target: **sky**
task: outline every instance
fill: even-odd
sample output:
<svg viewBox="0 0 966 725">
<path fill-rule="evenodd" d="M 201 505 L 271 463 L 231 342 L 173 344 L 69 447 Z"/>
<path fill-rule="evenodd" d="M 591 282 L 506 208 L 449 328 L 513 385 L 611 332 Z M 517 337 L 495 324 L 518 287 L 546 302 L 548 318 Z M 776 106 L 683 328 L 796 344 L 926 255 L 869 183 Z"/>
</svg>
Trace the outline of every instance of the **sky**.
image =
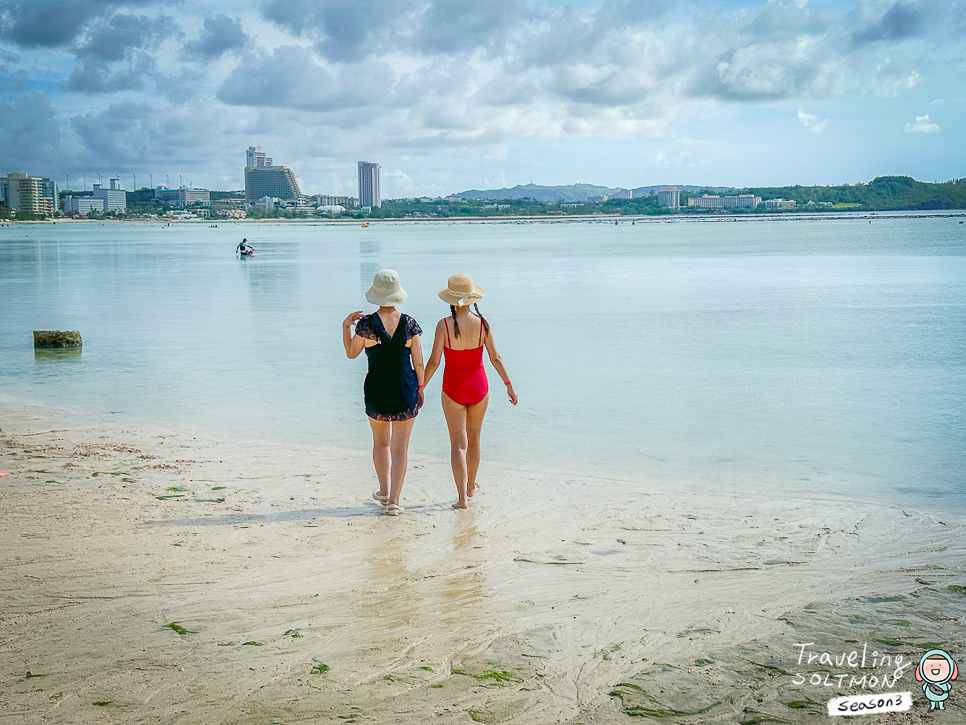
<svg viewBox="0 0 966 725">
<path fill-rule="evenodd" d="M 0 0 L 0 175 L 15 171 L 55 178 L 64 189 L 119 176 L 123 187 L 185 184 L 216 190 L 242 189 L 246 148 L 256 146 L 293 171 L 307 194 L 357 195 L 357 161 L 381 163 L 382 198 L 432 196 L 525 184 L 560 185 L 583 183 L 629 188 L 663 183 L 730 187 L 859 183 L 884 175 L 908 175 L 927 182 L 966 177 L 966 0 L 580 0 L 570 3 L 514 0 Z"/>
</svg>

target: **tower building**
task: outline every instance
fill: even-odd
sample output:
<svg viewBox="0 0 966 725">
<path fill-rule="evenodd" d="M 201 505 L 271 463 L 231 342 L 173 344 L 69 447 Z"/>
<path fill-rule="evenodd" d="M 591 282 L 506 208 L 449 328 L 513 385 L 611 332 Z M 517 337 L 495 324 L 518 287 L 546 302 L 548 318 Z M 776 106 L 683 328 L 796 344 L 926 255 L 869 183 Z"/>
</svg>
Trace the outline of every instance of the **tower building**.
<svg viewBox="0 0 966 725">
<path fill-rule="evenodd" d="M 260 147 L 252 146 L 247 149 L 246 158 L 246 168 L 250 168 L 269 167 L 273 165 L 273 159 L 265 154 Z"/>
<path fill-rule="evenodd" d="M 358 161 L 358 168 L 359 206 L 377 208 L 381 207 L 380 172 L 380 164 L 363 161 Z"/>
<path fill-rule="evenodd" d="M 304 198 L 293 172 L 287 167 L 273 165 L 273 159 L 265 154 L 260 147 L 251 147 L 247 148 L 245 175 L 245 197 L 248 202 L 258 201 L 265 197 L 277 198 L 286 202 L 302 202 Z"/>
</svg>

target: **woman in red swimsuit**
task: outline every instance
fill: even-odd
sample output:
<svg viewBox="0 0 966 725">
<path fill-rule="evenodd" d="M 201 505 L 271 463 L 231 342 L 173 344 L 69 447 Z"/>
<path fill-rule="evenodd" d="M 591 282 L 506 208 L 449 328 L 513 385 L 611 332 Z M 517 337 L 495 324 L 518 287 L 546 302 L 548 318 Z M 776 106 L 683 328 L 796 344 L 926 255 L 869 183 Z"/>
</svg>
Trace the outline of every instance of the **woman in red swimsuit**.
<svg viewBox="0 0 966 725">
<path fill-rule="evenodd" d="M 487 377 L 483 365 L 484 346 L 492 364 L 504 382 L 511 403 L 517 405 L 518 398 L 496 346 L 491 327 L 480 313 L 476 302 L 483 298 L 483 290 L 475 286 L 470 275 L 458 274 L 449 277 L 447 286 L 439 290 L 439 298 L 450 304 L 451 316 L 440 320 L 436 327 L 433 349 L 425 370 L 424 380 L 426 385 L 445 358 L 441 400 L 451 440 L 451 463 L 459 499 L 452 507 L 463 509 L 468 508 L 468 500 L 479 491 L 476 479 L 481 457 L 480 433 L 489 398 Z M 472 303 L 475 312 L 469 310 Z"/>
</svg>

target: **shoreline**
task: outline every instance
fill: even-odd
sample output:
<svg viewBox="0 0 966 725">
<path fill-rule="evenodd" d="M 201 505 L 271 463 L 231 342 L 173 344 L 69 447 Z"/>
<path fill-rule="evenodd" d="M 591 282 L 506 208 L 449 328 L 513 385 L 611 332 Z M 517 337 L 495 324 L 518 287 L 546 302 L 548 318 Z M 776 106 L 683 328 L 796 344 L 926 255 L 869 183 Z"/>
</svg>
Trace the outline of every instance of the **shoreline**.
<svg viewBox="0 0 966 725">
<path fill-rule="evenodd" d="M 614 214 L 564 215 L 482 216 L 452 217 L 328 219 L 324 218 L 220 219 L 85 219 L 61 218 L 54 220 L 5 220 L 1 226 L 35 225 L 65 223 L 112 224 L 116 223 L 213 225 L 254 224 L 352 225 L 402 223 L 406 224 L 460 222 L 464 223 L 523 222 L 549 222 L 624 221 L 661 223 L 685 221 L 689 222 L 762 221 L 792 220 L 797 221 L 816 220 L 953 218 L 966 217 L 966 209 L 945 210 L 817 211 L 812 212 L 792 211 L 771 213 L 729 214 L 706 213 L 655 215 L 628 215 Z"/>
<path fill-rule="evenodd" d="M 449 510 L 452 485 L 448 462 L 412 457 L 403 496 L 407 512 L 398 518 L 377 515 L 369 453 L 266 444 L 251 446 L 146 426 L 73 425 L 36 408 L 3 404 L 0 458 L 3 515 L 10 524 L 0 534 L 4 556 L 0 704 L 24 722 L 141 722 L 152 716 L 168 722 L 470 722 L 619 722 L 663 708 L 685 723 L 761 717 L 808 723 L 824 713 L 824 701 L 849 691 L 796 683 L 798 642 L 815 642 L 815 651 L 844 651 L 865 642 L 917 661 L 926 644 L 940 642 L 955 656 L 963 652 L 966 519 L 870 503 L 664 490 L 609 479 L 605 495 L 578 477 L 488 465 L 483 492 L 468 512 Z M 944 721 L 963 722 L 963 699 L 954 688 Z M 896 689 L 909 690 L 926 702 L 908 670 Z"/>
</svg>

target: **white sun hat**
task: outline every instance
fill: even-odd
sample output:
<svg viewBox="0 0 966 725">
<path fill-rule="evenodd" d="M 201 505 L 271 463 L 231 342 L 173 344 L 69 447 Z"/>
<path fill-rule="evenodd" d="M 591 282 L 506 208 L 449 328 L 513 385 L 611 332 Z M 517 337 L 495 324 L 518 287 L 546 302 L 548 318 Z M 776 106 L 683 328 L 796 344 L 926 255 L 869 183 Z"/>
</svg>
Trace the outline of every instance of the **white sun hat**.
<svg viewBox="0 0 966 725">
<path fill-rule="evenodd" d="M 366 293 L 366 298 L 370 303 L 382 306 L 393 306 L 403 303 L 409 295 L 401 288 L 397 272 L 390 269 L 382 269 L 375 274 L 373 284 Z"/>
</svg>

